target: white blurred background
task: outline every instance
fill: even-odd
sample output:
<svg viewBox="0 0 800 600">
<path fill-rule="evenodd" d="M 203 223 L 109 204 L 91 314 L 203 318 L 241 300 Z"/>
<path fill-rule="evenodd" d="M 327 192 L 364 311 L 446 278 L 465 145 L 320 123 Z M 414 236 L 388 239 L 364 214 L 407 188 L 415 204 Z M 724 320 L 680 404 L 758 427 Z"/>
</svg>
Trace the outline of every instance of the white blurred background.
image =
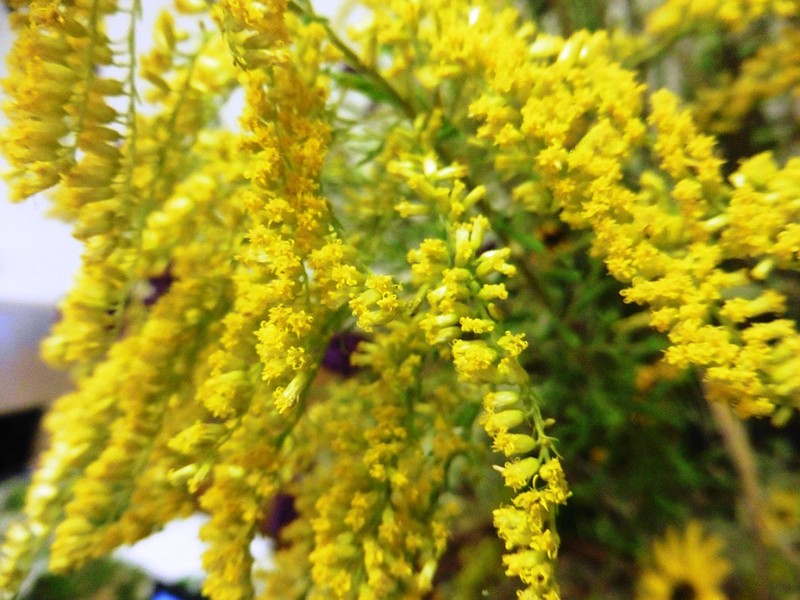
<svg viewBox="0 0 800 600">
<path fill-rule="evenodd" d="M 15 204 L 8 203 L 8 190 L 5 182 L 0 181 L 0 302 L 54 305 L 68 288 L 73 275 L 79 264 L 80 248 L 78 242 L 71 237 L 69 227 L 63 223 L 45 217 L 47 202 L 45 198 L 37 197 Z M 12 42 L 7 9 L 4 4 L 0 4 L 0 79 L 7 76 L 6 57 L 11 47 Z M 7 124 L 5 115 L 0 115 L 0 129 Z M 0 158 L 0 169 L 7 170 L 7 163 Z M 0 102 L 5 102 L 5 94 L 0 91 Z"/>
<path fill-rule="evenodd" d="M 22 203 L 11 204 L 8 200 L 8 189 L 4 181 L 0 180 L 0 415 L 47 404 L 55 396 L 66 389 L 68 384 L 65 375 L 48 370 L 38 357 L 38 341 L 45 335 L 56 316 L 56 304 L 66 291 L 79 264 L 80 248 L 78 242 L 71 237 L 69 226 L 45 216 L 48 209 L 47 200 L 39 195 Z M 7 7 L 0 2 L 0 80 L 7 76 L 6 57 L 11 47 L 12 41 Z M 0 112 L 0 129 L 8 123 L 5 115 Z M 0 156 L 0 171 L 5 171 L 9 166 Z M 0 105 L 6 101 L 6 95 L 0 90 Z"/>
</svg>

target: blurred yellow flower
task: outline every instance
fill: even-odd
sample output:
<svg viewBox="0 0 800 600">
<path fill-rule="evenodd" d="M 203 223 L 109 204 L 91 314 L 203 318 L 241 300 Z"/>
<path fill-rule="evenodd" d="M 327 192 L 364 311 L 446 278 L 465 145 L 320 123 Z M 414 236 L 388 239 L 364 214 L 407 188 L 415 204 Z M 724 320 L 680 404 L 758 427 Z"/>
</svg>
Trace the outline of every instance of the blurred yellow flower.
<svg viewBox="0 0 800 600">
<path fill-rule="evenodd" d="M 644 570 L 638 583 L 637 598 L 641 600 L 724 600 L 728 597 L 720 588 L 731 569 L 731 563 L 720 554 L 724 541 L 715 535 L 706 535 L 701 524 L 696 521 L 690 521 L 682 533 L 670 528 L 663 538 L 654 542 L 652 546 L 652 565 Z"/>
<path fill-rule="evenodd" d="M 792 545 L 800 541 L 800 494 L 795 490 L 787 488 L 772 488 L 767 491 L 766 500 L 765 525 L 769 536 L 768 541 L 773 544 L 780 543 Z"/>
</svg>

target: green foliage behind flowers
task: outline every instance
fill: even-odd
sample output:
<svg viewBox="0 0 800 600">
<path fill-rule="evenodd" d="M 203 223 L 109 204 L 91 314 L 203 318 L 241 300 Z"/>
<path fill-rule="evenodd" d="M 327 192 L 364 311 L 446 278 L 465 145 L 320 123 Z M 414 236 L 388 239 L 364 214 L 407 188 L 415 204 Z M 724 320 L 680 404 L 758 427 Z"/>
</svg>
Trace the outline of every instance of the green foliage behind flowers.
<svg viewBox="0 0 800 600">
<path fill-rule="evenodd" d="M 138 0 L 11 1 L 16 39 L 7 82 L 9 126 L 2 139 L 14 199 L 50 189 L 55 212 L 71 222 L 86 248 L 82 268 L 42 353 L 74 376 L 75 390 L 56 401 L 47 421 L 51 439 L 27 495 L 23 517 L 8 528 L 0 562 L 0 595 L 13 598 L 40 547 L 48 545 L 53 572 L 73 570 L 196 510 L 207 514 L 204 593 L 214 600 L 255 598 L 543 598 L 641 595 L 710 598 L 740 591 L 766 597 L 771 576 L 799 560 L 788 535 L 775 535 L 764 490 L 765 444 L 754 449 L 741 418 L 768 422 L 772 438 L 789 437 L 800 395 L 797 273 L 800 268 L 800 162 L 797 152 L 797 3 L 790 0 L 668 0 L 661 3 L 366 0 L 354 6 L 345 36 L 303 0 L 178 0 L 157 19 L 151 50 L 137 49 Z M 749 535 L 753 548 L 724 559 L 723 543 L 691 517 Z M 248 544 L 266 528 L 279 538 L 273 570 L 254 567 Z M 276 498 L 292 498 L 297 518 L 270 525 Z M 129 24 L 125 39 L 113 39 L 106 26 L 111 19 Z M 240 96 L 244 100 L 236 127 L 222 117 Z M 717 565 L 705 578 L 697 560 Z"/>
</svg>

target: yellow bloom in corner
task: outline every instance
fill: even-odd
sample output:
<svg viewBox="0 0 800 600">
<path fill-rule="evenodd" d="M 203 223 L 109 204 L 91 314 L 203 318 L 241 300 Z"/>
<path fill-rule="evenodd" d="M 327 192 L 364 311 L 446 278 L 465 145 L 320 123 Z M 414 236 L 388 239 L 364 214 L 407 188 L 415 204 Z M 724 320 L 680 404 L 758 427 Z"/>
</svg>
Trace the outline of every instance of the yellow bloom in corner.
<svg viewBox="0 0 800 600">
<path fill-rule="evenodd" d="M 640 600 L 673 600 L 678 599 L 707 600 L 726 600 L 727 596 L 720 588 L 731 569 L 731 563 L 720 554 L 724 541 L 715 535 L 706 535 L 701 524 L 696 521 L 690 521 L 682 533 L 670 528 L 663 539 L 654 542 L 652 548 L 652 566 L 644 570 L 639 581 L 637 597 Z"/>
</svg>

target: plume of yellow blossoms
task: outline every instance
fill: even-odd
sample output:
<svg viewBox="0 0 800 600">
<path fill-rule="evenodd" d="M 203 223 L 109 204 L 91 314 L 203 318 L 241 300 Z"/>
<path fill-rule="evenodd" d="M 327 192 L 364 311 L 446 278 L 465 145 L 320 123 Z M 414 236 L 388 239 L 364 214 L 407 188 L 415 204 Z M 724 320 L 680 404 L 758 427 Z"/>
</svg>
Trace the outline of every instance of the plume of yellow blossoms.
<svg viewBox="0 0 800 600">
<path fill-rule="evenodd" d="M 55 154 L 74 160 L 75 151 L 59 139 L 72 130 L 78 141 L 80 161 L 52 166 L 63 180 L 56 199 L 57 207 L 76 222 L 76 236 L 86 240 L 87 250 L 75 290 L 63 306 L 64 317 L 44 349 L 53 362 L 76 363 L 77 391 L 59 400 L 49 420 L 53 441 L 29 492 L 25 521 L 12 528 L 5 544 L 0 589 L 8 595 L 20 584 L 39 545 L 54 531 L 50 563 L 53 570 L 72 568 L 119 545 L 142 538 L 171 519 L 201 507 L 214 516 L 203 535 L 209 542 L 207 591 L 215 597 L 247 597 L 251 586 L 246 537 L 254 535 L 265 496 L 271 493 L 277 453 L 292 421 L 280 416 L 303 395 L 320 358 L 320 341 L 340 318 L 334 314 L 360 280 L 354 266 L 341 264 L 344 256 L 317 184 L 329 128 L 321 117 L 326 96 L 314 73 L 322 30 L 292 21 L 299 39 L 292 51 L 305 57 L 304 67 L 292 62 L 285 46 L 290 33 L 280 3 L 257 9 L 233 2 L 214 9 L 224 35 L 203 34 L 199 42 L 176 30 L 168 13 L 158 20 L 154 51 L 142 60 L 143 78 L 154 86 L 148 97 L 159 109 L 153 117 L 138 115 L 134 105 L 123 119 L 109 108 L 99 124 L 111 124 L 97 135 L 82 132 L 95 114 L 86 98 L 75 100 L 76 110 L 90 107 L 80 119 L 72 119 L 70 104 L 59 105 L 56 117 L 68 123 L 53 143 Z M 5 143 L 14 148 L 40 114 L 25 102 L 36 73 L 22 73 L 25 52 L 40 57 L 48 69 L 72 58 L 30 48 L 48 43 L 51 37 L 99 52 L 104 42 L 102 16 L 119 9 L 111 2 L 87 2 L 77 7 L 58 2 L 20 7 L 15 24 L 22 38 L 12 57 L 12 127 Z M 246 89 L 247 103 L 241 139 L 215 126 L 219 108 L 237 84 Z M 113 62 L 85 51 L 65 67 L 74 89 L 93 85 L 97 66 Z M 146 281 L 167 271 L 175 282 L 149 311 Z M 10 157 L 21 174 L 11 180 L 20 195 L 30 194 L 20 149 Z M 43 163 L 50 153 L 30 154 Z M 47 178 L 36 190 L 56 182 Z"/>
<path fill-rule="evenodd" d="M 747 42 L 755 47 L 740 57 L 740 65 L 720 65 L 709 81 L 698 85 L 694 93 L 695 117 L 699 124 L 714 134 L 735 134 L 754 110 L 766 101 L 778 98 L 787 93 L 796 98 L 800 92 L 800 39 L 796 24 L 800 9 L 800 5 L 793 0 L 758 1 L 742 0 L 713 2 L 692 0 L 671 0 L 648 15 L 646 30 L 652 38 L 650 44 L 660 39 L 676 39 L 688 36 L 698 31 L 717 29 L 729 36 L 743 36 L 749 31 L 762 30 L 765 17 L 773 17 L 772 24 L 765 33 L 760 33 Z"/>
<path fill-rule="evenodd" d="M 494 524 L 508 552 L 503 558 L 506 574 L 521 578 L 526 587 L 519 594 L 520 598 L 559 598 L 559 590 L 553 570 L 559 543 L 555 522 L 558 506 L 566 503 L 569 494 L 563 472 L 551 438 L 544 432 L 548 423 L 541 416 L 531 384 L 519 358 L 527 346 L 524 335 L 501 330 L 502 313 L 496 302 L 506 299 L 508 292 L 501 278 L 514 276 L 516 269 L 509 261 L 510 251 L 506 248 L 487 249 L 484 245 L 490 238 L 489 222 L 483 215 L 466 218 L 466 213 L 488 193 L 485 187 L 479 186 L 469 190 L 461 179 L 467 172 L 458 165 L 439 167 L 432 154 L 423 154 L 424 145 L 416 153 L 422 160 L 405 159 L 388 164 L 388 171 L 406 183 L 422 203 L 412 210 L 405 200 L 398 207 L 398 211 L 418 214 L 424 210 L 437 215 L 447 228 L 446 239 L 428 238 L 408 253 L 413 283 L 424 290 L 427 309 L 417 320 L 427 342 L 453 364 L 458 381 L 475 389 L 482 398 L 482 424 L 492 441 L 493 449 L 507 458 L 502 467 L 495 467 L 514 494 L 511 505 L 499 507 L 492 512 Z M 422 136 L 423 145 L 431 136 Z"/>
<path fill-rule="evenodd" d="M 645 87 L 637 82 L 635 74 L 614 61 L 606 34 L 581 31 L 566 39 L 540 34 L 525 26 L 519 27 L 508 11 L 496 16 L 486 7 L 444 2 L 413 13 L 390 3 L 375 11 L 408 20 L 404 36 L 386 37 L 379 19 L 361 38 L 375 35 L 378 42 L 396 45 L 395 57 L 413 52 L 418 86 L 444 99 L 457 84 L 458 93 L 444 115 L 452 126 L 468 134 L 468 143 L 483 150 L 463 157 L 475 161 L 467 171 L 480 177 L 486 163 L 494 164 L 494 173 L 508 185 L 511 198 L 536 215 L 555 213 L 571 227 L 593 230 L 592 253 L 604 258 L 610 274 L 630 287 L 622 293 L 627 300 L 651 306 L 653 327 L 668 333 L 672 346 L 666 356 L 676 366 L 702 366 L 710 396 L 730 403 L 742 417 L 772 415 L 777 408 L 797 406 L 800 375 L 786 364 L 799 339 L 796 322 L 781 317 L 786 309 L 780 292 L 770 288 L 769 274 L 776 268 L 796 270 L 800 256 L 796 234 L 797 205 L 791 194 L 776 194 L 746 186 L 753 194 L 742 203 L 739 189 L 752 171 L 745 165 L 725 182 L 712 138 L 700 134 L 687 111 L 682 112 L 669 91 L 652 94 L 650 114 L 645 120 Z M 741 207 L 769 203 L 773 223 L 756 247 L 736 232 L 749 226 Z M 652 166 L 631 182 L 633 165 L 644 155 L 652 157 Z M 782 181 L 792 180 L 793 162 L 778 172 Z M 387 79 L 400 66 L 385 66 Z M 783 258 L 780 265 L 770 256 L 778 250 Z M 745 260 L 746 267 L 734 268 L 737 260 Z M 768 324 L 753 321 L 774 316 Z M 731 312 L 745 303 L 745 312 Z"/>
<path fill-rule="evenodd" d="M 800 160 L 779 166 L 769 153 L 750 157 L 726 178 L 714 144 L 670 91 L 649 92 L 635 72 L 622 66 L 608 33 L 580 31 L 565 37 L 545 33 L 502 0 L 366 0 L 371 20 L 352 31 L 353 47 L 344 43 L 304 0 L 179 0 L 157 20 L 153 50 L 138 57 L 134 42 L 139 2 L 13 0 L 16 41 L 7 82 L 10 126 L 2 139 L 16 200 L 53 187 L 55 211 L 72 222 L 86 248 L 83 266 L 43 353 L 52 363 L 71 367 L 76 390 L 58 399 L 46 423 L 52 439 L 28 490 L 24 519 L 10 526 L 0 553 L 0 598 L 13 598 L 41 547 L 50 544 L 50 569 L 63 572 L 148 535 L 172 519 L 200 510 L 211 517 L 201 534 L 206 543 L 204 592 L 214 600 L 259 598 L 412 599 L 439 593 L 439 564 L 473 510 L 466 496 L 476 495 L 502 542 L 504 573 L 522 582 L 519 599 L 557 599 L 558 513 L 570 496 L 561 459 L 527 367 L 532 353 L 524 327 L 508 315 L 508 303 L 527 284 L 537 287 L 531 257 L 507 233 L 510 219 L 521 214 L 538 226 L 553 218 L 591 234 L 591 251 L 624 286 L 623 299 L 650 307 L 650 324 L 669 338 L 668 363 L 701 368 L 707 397 L 732 405 L 742 417 L 773 415 L 778 421 L 800 404 L 800 336 L 778 283 L 782 274 L 800 269 Z M 682 10 L 732 29 L 766 14 L 794 17 L 796 2 L 674 0 L 650 14 L 650 35 L 679 29 Z M 248 550 L 276 497 L 290 494 L 300 517 L 282 531 L 275 571 L 258 573 Z M 328 350 L 350 334 L 358 340 L 345 378 L 320 367 Z M 789 30 L 776 45 L 762 47 L 742 76 L 742 86 L 795 39 Z M 226 128 L 219 114 L 237 90 L 245 97 L 238 129 Z M 104 33 L 108 16 L 124 12 L 131 26 L 122 45 Z M 147 282 L 167 274 L 172 284 L 156 298 Z M 797 86 L 793 79 L 770 85 L 763 98 Z"/>
<path fill-rule="evenodd" d="M 647 30 L 656 33 L 661 33 L 668 30 L 706 26 L 711 22 L 717 22 L 734 31 L 740 31 L 759 18 L 773 13 L 783 17 L 790 17 L 797 14 L 798 6 L 794 0 L 668 0 L 648 14 Z"/>
</svg>

